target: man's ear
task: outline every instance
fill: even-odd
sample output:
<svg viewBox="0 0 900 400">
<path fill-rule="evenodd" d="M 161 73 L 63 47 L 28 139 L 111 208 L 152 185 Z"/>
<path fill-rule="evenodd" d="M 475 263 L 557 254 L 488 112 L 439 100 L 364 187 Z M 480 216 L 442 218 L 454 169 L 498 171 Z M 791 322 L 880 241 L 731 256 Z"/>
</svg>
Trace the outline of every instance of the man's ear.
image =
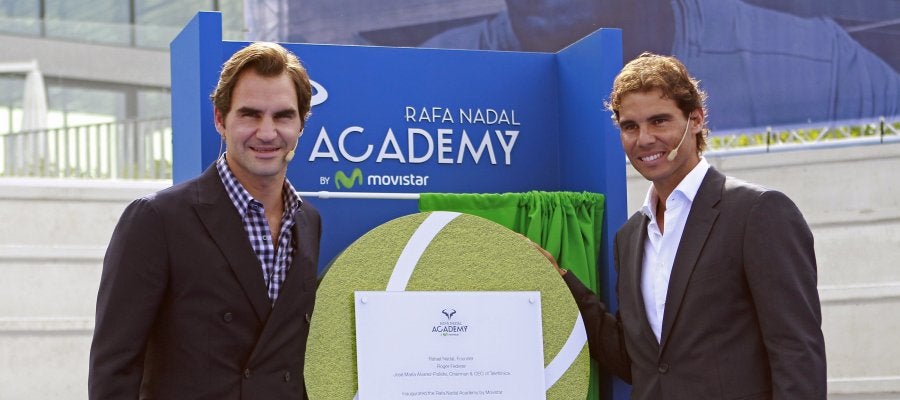
<svg viewBox="0 0 900 400">
<path fill-rule="evenodd" d="M 704 126 L 705 118 L 705 112 L 703 108 L 698 108 L 694 110 L 689 114 L 689 119 L 693 127 L 702 129 L 705 125 Z"/>
<path fill-rule="evenodd" d="M 225 132 L 225 115 L 222 115 L 217 107 L 214 107 L 214 121 L 215 127 L 218 133 L 224 138 Z"/>
</svg>

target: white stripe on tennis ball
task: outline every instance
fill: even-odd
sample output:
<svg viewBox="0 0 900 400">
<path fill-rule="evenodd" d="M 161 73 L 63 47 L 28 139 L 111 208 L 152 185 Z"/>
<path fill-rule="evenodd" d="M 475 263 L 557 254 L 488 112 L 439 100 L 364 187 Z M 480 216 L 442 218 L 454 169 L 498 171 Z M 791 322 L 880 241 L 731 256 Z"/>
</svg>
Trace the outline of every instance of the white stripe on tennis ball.
<svg viewBox="0 0 900 400">
<path fill-rule="evenodd" d="M 562 376 L 574 362 L 584 346 L 587 339 L 583 323 L 582 318 L 579 312 L 571 333 L 566 342 L 554 358 L 545 369 L 545 390 L 549 390 Z"/>
<path fill-rule="evenodd" d="M 461 214 L 456 212 L 452 212 L 436 211 L 431 213 L 419 226 L 410 238 L 400 255 L 390 278 L 387 284 L 386 291 L 404 291 L 414 269 L 425 250 L 432 240 L 447 224 Z"/>
<path fill-rule="evenodd" d="M 462 214 L 453 212 L 434 211 L 418 227 L 409 240 L 400 255 L 386 287 L 386 291 L 404 291 L 413 271 L 424 251 L 438 233 L 451 221 Z M 545 389 L 549 390 L 568 369 L 580 353 L 586 342 L 586 335 L 581 316 L 579 312 L 569 338 L 554 358 L 545 369 Z M 354 396 L 353 400 L 359 400 L 358 391 Z"/>
</svg>

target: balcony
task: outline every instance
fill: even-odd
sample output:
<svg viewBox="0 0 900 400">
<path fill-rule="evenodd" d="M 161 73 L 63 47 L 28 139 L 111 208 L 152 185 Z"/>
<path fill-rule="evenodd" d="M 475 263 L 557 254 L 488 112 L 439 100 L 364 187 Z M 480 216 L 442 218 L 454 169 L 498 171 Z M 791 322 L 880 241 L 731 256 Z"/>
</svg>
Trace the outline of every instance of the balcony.
<svg viewBox="0 0 900 400">
<path fill-rule="evenodd" d="M 169 118 L 146 119 L 126 120 L 87 125 L 16 132 L 0 135 L 0 177 L 28 177 L 141 180 L 172 179 L 172 137 L 171 122 Z"/>
</svg>

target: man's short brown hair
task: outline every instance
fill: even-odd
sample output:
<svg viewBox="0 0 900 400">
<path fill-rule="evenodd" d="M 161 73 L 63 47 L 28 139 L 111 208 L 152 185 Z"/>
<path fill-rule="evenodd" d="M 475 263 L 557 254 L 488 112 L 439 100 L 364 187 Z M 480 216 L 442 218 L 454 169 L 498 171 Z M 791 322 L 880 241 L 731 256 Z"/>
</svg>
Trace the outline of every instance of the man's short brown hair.
<svg viewBox="0 0 900 400">
<path fill-rule="evenodd" d="M 310 102 L 312 95 L 312 88 L 306 70 L 295 55 L 280 45 L 268 42 L 255 42 L 234 53 L 223 65 L 218 84 L 210 97 L 214 105 L 223 116 L 227 115 L 231 107 L 232 93 L 239 77 L 242 72 L 250 68 L 260 75 L 266 77 L 275 77 L 287 72 L 293 82 L 297 97 L 298 111 L 304 123 L 310 111 Z"/>
<path fill-rule="evenodd" d="M 704 115 L 708 116 L 705 104 L 707 96 L 699 87 L 699 81 L 690 76 L 685 66 L 675 57 L 659 55 L 645 52 L 625 65 L 615 79 L 609 100 L 606 104 L 606 108 L 613 112 L 613 120 L 618 122 L 621 103 L 625 95 L 636 92 L 647 92 L 657 89 L 661 90 L 664 98 L 672 99 L 683 113 L 686 118 L 695 110 L 699 108 L 704 111 Z M 702 153 L 706 147 L 706 138 L 708 131 L 705 125 L 697 135 L 698 152 Z"/>
</svg>

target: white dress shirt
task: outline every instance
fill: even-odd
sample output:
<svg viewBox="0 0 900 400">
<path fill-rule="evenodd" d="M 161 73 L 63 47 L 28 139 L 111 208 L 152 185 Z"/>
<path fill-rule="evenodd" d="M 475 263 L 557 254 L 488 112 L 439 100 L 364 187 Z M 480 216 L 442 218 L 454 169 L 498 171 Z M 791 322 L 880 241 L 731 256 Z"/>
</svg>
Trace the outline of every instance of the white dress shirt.
<svg viewBox="0 0 900 400">
<path fill-rule="evenodd" d="M 701 157 L 700 161 L 667 198 L 664 219 L 664 232 L 660 232 L 655 212 L 657 203 L 657 194 L 652 184 L 640 211 L 650 218 L 647 231 L 647 236 L 644 241 L 644 253 L 641 278 L 641 289 L 648 321 L 656 337 L 657 341 L 661 342 L 661 332 L 670 277 L 675 257 L 694 198 L 710 166 L 706 159 Z"/>
</svg>

